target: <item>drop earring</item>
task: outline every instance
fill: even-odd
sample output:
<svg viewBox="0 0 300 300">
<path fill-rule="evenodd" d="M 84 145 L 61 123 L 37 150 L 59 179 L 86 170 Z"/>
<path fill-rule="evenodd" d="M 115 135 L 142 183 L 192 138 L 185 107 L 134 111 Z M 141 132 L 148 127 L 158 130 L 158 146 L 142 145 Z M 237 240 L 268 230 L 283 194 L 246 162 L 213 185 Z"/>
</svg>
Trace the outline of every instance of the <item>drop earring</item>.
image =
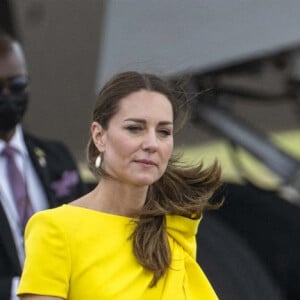
<svg viewBox="0 0 300 300">
<path fill-rule="evenodd" d="M 96 159 L 95 162 L 95 167 L 98 168 L 101 166 L 102 159 L 100 154 L 99 154 Z"/>
</svg>

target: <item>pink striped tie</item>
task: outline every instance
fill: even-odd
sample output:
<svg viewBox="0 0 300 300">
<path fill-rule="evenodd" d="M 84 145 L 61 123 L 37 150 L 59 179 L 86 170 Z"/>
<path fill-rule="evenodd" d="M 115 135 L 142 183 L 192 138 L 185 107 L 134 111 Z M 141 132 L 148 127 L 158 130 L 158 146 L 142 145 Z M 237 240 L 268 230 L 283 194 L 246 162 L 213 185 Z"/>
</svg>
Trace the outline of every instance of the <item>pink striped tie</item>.
<svg viewBox="0 0 300 300">
<path fill-rule="evenodd" d="M 15 158 L 14 158 L 16 150 L 12 147 L 7 145 L 4 149 L 2 153 L 6 157 L 7 165 L 7 173 L 10 185 L 15 203 L 16 208 L 19 215 L 20 225 L 22 232 L 23 232 L 26 224 L 29 218 L 33 213 L 33 209 L 28 195 L 25 181 L 18 168 L 15 162 Z"/>
</svg>

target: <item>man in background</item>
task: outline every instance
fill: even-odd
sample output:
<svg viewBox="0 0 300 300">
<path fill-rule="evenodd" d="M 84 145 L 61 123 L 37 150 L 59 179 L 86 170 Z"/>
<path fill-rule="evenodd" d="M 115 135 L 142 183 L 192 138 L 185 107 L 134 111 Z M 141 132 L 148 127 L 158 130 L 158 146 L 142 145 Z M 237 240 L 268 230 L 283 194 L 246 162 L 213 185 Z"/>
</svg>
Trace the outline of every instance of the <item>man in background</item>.
<svg viewBox="0 0 300 300">
<path fill-rule="evenodd" d="M 24 228 L 28 219 L 34 212 L 61 205 L 77 198 L 84 194 L 87 190 L 80 177 L 75 161 L 66 146 L 60 142 L 46 140 L 35 137 L 23 130 L 21 123 L 28 106 L 29 81 L 24 54 L 20 43 L 4 32 L 0 31 L 0 300 L 16 300 L 15 292 L 21 272 L 24 258 L 23 240 Z"/>
</svg>

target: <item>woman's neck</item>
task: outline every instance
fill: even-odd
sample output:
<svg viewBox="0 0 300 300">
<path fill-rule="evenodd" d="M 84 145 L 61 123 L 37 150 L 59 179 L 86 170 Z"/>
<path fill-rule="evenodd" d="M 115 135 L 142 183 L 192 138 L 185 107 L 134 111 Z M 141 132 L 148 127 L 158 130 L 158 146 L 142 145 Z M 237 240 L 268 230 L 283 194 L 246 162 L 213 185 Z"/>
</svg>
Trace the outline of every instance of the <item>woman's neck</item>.
<svg viewBox="0 0 300 300">
<path fill-rule="evenodd" d="M 113 214 L 126 216 L 130 217 L 135 215 L 143 206 L 145 202 L 148 188 L 148 186 L 139 187 L 126 184 L 109 179 L 103 179 L 99 183 L 95 189 L 85 197 L 77 204 L 88 208 L 104 212 Z"/>
</svg>

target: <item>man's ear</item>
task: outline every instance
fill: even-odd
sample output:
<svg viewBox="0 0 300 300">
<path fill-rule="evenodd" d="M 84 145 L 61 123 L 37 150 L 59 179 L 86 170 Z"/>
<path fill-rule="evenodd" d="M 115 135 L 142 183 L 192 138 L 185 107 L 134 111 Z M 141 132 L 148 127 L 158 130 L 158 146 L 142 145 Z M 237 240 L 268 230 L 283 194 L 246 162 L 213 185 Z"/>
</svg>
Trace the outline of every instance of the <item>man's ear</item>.
<svg viewBox="0 0 300 300">
<path fill-rule="evenodd" d="M 94 121 L 91 125 L 91 135 L 95 145 L 99 151 L 100 152 L 104 152 L 106 143 L 106 132 L 103 128 L 99 123 Z"/>
</svg>

